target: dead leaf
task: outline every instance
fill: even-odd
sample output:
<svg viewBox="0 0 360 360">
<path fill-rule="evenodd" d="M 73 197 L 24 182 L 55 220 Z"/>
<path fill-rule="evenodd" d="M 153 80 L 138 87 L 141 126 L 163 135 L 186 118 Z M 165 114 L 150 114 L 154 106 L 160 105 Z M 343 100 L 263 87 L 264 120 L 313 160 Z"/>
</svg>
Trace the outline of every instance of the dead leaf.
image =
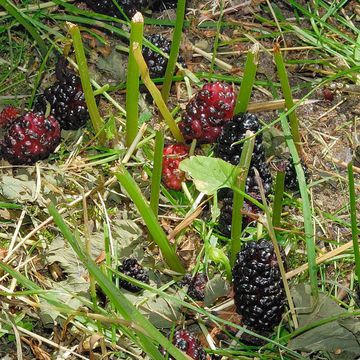
<svg viewBox="0 0 360 360">
<path fill-rule="evenodd" d="M 288 346 L 294 350 L 304 351 L 308 352 L 325 351 L 333 354 L 334 359 L 348 360 L 356 358 L 360 352 L 360 321 L 356 318 L 348 318 L 346 319 L 340 319 L 311 329 L 294 338 L 289 342 Z M 346 313 L 346 310 L 342 308 L 334 301 L 325 294 L 320 293 L 318 302 L 313 306 L 311 297 L 310 285 L 301 284 L 292 289 L 295 306 L 298 310 L 298 318 L 300 327 L 306 326 L 319 320 Z"/>
</svg>

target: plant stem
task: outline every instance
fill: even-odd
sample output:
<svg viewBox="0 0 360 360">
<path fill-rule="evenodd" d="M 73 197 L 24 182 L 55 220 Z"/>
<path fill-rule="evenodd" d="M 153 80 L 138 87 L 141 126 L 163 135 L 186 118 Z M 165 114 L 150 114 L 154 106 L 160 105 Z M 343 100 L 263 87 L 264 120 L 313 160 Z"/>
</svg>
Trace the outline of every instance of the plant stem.
<svg viewBox="0 0 360 360">
<path fill-rule="evenodd" d="M 274 44 L 274 58 L 277 68 L 278 75 L 280 81 L 285 102 L 287 109 L 291 109 L 294 105 L 291 89 L 288 78 L 287 73 L 281 52 L 279 44 Z M 299 123 L 295 111 L 292 111 L 288 116 L 290 121 L 291 133 L 295 143 L 298 153 L 302 155 L 302 149 L 301 138 L 299 130 Z"/>
<path fill-rule="evenodd" d="M 159 247 L 167 264 L 172 270 L 180 273 L 184 273 L 184 268 L 173 247 L 170 245 L 166 235 L 158 222 L 156 217 L 150 206 L 147 203 L 135 181 L 123 165 L 120 165 L 116 173 L 115 174 L 118 180 L 125 189 L 131 199 L 134 203 L 143 219 L 154 241 Z"/>
<path fill-rule="evenodd" d="M 151 183 L 150 206 L 156 217 L 158 216 L 159 199 L 160 193 L 160 188 L 162 172 L 163 153 L 164 145 L 164 134 L 162 128 L 156 131 L 155 140 L 155 144 L 153 166 Z"/>
<path fill-rule="evenodd" d="M 353 247 L 355 259 L 357 282 L 360 283 L 360 263 L 359 240 L 359 235 L 357 214 L 356 203 L 356 197 L 354 180 L 353 165 L 352 160 L 348 165 L 348 173 L 349 191 L 350 205 L 351 225 L 352 235 Z"/>
<path fill-rule="evenodd" d="M 242 194 L 245 190 L 246 183 L 248 172 L 250 165 L 252 157 L 253 150 L 255 142 L 255 138 L 252 132 L 248 130 L 245 135 L 245 142 L 244 142 L 240 160 L 238 167 L 239 171 L 239 175 L 236 180 L 234 186 L 240 189 L 242 193 L 239 192 L 233 191 L 233 206 L 232 213 L 231 236 L 231 242 L 230 261 L 232 267 L 235 263 L 236 257 L 241 247 L 242 219 L 242 212 L 244 201 L 244 195 Z"/>
<path fill-rule="evenodd" d="M 145 61 L 143 57 L 138 43 L 134 43 L 132 48 L 134 55 L 139 67 L 142 80 L 152 96 L 165 122 L 169 128 L 177 142 L 184 142 L 184 139 L 175 121 L 165 103 L 162 97 L 160 92 L 149 76 L 149 71 Z"/>
<path fill-rule="evenodd" d="M 175 70 L 177 60 L 179 52 L 182 34 L 186 5 L 186 0 L 178 0 L 177 5 L 175 26 L 173 35 L 171 48 L 167 65 L 166 71 L 164 77 L 164 81 L 163 86 L 161 92 L 164 102 L 167 103 L 171 87 L 173 75 Z"/>
<path fill-rule="evenodd" d="M 278 227 L 280 224 L 282 210 L 282 206 L 284 189 L 285 171 L 277 171 L 276 178 L 275 186 L 275 190 L 273 206 L 273 217 L 272 221 L 273 227 Z"/>
<path fill-rule="evenodd" d="M 104 124 L 103 120 L 100 116 L 94 96 L 90 80 L 89 73 L 80 31 L 78 26 L 74 24 L 70 23 L 69 29 L 72 37 L 79 73 L 83 90 L 91 121 L 96 134 L 99 134 L 99 139 L 101 144 L 104 144 L 106 140 L 106 136 L 104 130 L 103 131 Z"/>
<path fill-rule="evenodd" d="M 136 12 L 131 22 L 130 45 L 129 49 L 130 49 L 128 60 L 127 82 L 126 93 L 126 144 L 128 148 L 135 138 L 138 131 L 138 114 L 139 84 L 139 68 L 134 56 L 133 51 L 131 51 L 133 43 L 138 42 L 141 51 L 144 23 L 143 15 L 140 12 Z"/>
<path fill-rule="evenodd" d="M 251 96 L 252 90 L 255 80 L 257 69 L 258 64 L 259 52 L 260 48 L 258 43 L 255 43 L 252 47 L 248 53 L 247 57 L 244 72 L 244 76 L 240 88 L 234 112 L 235 114 L 242 113 L 246 113 L 248 106 Z"/>
</svg>

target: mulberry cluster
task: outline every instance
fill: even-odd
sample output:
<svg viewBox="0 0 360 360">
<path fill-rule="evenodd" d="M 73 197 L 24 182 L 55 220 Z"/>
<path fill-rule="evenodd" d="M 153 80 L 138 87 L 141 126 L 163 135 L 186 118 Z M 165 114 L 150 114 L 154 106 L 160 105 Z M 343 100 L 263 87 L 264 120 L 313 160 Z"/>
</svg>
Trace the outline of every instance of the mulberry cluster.
<svg viewBox="0 0 360 360">
<path fill-rule="evenodd" d="M 123 273 L 123 274 L 133 278 L 146 284 L 149 284 L 149 276 L 147 272 L 138 262 L 135 258 L 125 258 L 119 268 L 119 272 Z M 131 292 L 138 292 L 142 290 L 141 288 L 123 279 L 119 279 L 119 286 Z"/>
<path fill-rule="evenodd" d="M 232 119 L 235 103 L 235 94 L 232 86 L 222 82 L 207 83 L 203 87 L 191 100 L 187 105 L 181 121 L 179 125 L 181 131 L 186 141 L 191 141 L 195 139 L 200 143 L 214 143 L 219 136 L 225 123 Z"/>
<path fill-rule="evenodd" d="M 0 141 L 0 155 L 6 160 L 13 165 L 32 164 L 39 160 L 45 159 L 53 152 L 60 142 L 61 136 L 60 126 L 57 120 L 51 116 L 45 117 L 44 115 L 32 112 L 29 112 L 24 115 L 12 120 L 8 126 L 3 140 Z"/>
<path fill-rule="evenodd" d="M 257 133 L 261 128 L 259 121 L 255 115 L 249 114 L 237 115 L 230 121 L 225 124 L 215 147 L 215 155 L 220 158 L 234 165 L 239 165 L 243 145 L 240 141 L 244 139 L 247 130 Z M 272 179 L 269 167 L 266 162 L 264 147 L 262 143 L 262 134 L 258 134 L 255 139 L 255 143 L 245 188 L 246 193 L 260 201 L 260 191 L 255 176 L 255 168 L 257 169 L 262 180 L 265 193 L 267 196 L 271 189 L 272 183 Z M 222 202 L 222 207 L 219 222 L 219 229 L 224 235 L 229 236 L 231 232 L 232 206 L 233 200 L 233 194 L 231 190 L 227 190 L 219 193 L 219 198 Z M 252 213 L 257 213 L 259 209 L 250 202 L 246 201 L 244 211 Z M 244 225 L 247 225 L 252 220 L 244 216 Z"/>
<path fill-rule="evenodd" d="M 243 249 L 239 252 L 234 266 L 232 270 L 233 276 L 234 298 L 237 311 L 242 317 L 243 323 L 258 332 L 268 332 L 272 331 L 274 327 L 278 325 L 281 320 L 285 304 L 285 296 L 279 267 L 272 243 L 264 239 L 258 242 L 253 241 L 246 243 Z"/>
<path fill-rule="evenodd" d="M 80 78 L 72 73 L 62 73 L 58 75 L 58 79 L 55 84 L 45 89 L 44 93 L 37 98 L 34 107 L 35 111 L 45 113 L 47 109 L 48 102 L 51 108 L 50 112 L 59 122 L 62 129 L 67 130 L 76 130 L 84 126 L 89 118 L 89 115 L 85 101 L 85 97 L 82 88 Z"/>
<path fill-rule="evenodd" d="M 142 52 L 144 59 L 149 69 L 149 73 L 151 78 L 155 78 L 164 77 L 168 61 L 168 59 L 159 53 L 155 51 L 144 45 Z M 163 36 L 159 34 L 155 34 L 147 37 L 146 39 L 151 43 L 158 48 L 163 52 L 168 55 L 170 54 L 171 46 L 171 42 Z M 177 62 L 181 64 L 185 68 L 185 63 L 183 58 L 179 55 Z"/>
</svg>

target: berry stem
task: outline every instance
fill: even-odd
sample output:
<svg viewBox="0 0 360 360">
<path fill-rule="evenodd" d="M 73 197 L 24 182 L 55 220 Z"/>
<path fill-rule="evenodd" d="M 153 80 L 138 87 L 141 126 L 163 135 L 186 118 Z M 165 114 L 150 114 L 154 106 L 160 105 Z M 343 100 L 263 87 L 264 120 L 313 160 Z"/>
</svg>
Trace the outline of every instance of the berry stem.
<svg viewBox="0 0 360 360">
<path fill-rule="evenodd" d="M 260 48 L 258 43 L 255 43 L 252 47 L 248 53 L 245 65 L 244 74 L 243 80 L 242 80 L 240 88 L 235 107 L 234 114 L 243 113 L 247 111 L 248 106 L 251 96 L 252 90 L 255 80 L 257 69 L 258 64 L 259 52 Z"/>
<path fill-rule="evenodd" d="M 164 78 L 163 88 L 162 86 L 161 94 L 165 103 L 167 103 L 169 96 L 170 91 L 177 60 L 178 58 L 181 40 L 186 6 L 186 0 L 178 0 L 177 5 L 175 26 L 173 35 L 171 48 Z"/>
<path fill-rule="evenodd" d="M 355 269 L 356 274 L 358 283 L 360 283 L 360 263 L 359 240 L 359 235 L 357 214 L 356 203 L 356 197 L 354 179 L 353 167 L 353 163 L 351 161 L 348 165 L 348 172 L 349 192 L 350 204 L 351 224 L 352 236 L 353 246 L 355 261 L 356 268 Z"/>
<path fill-rule="evenodd" d="M 165 122 L 169 128 L 177 142 L 184 142 L 184 139 L 175 121 L 165 103 L 162 97 L 160 92 L 149 76 L 149 71 L 141 52 L 141 50 L 138 43 L 134 43 L 132 48 L 134 55 L 139 67 L 142 80 L 152 96 L 160 112 L 163 117 Z"/>
<path fill-rule="evenodd" d="M 283 195 L 284 191 L 285 173 L 284 171 L 277 171 L 276 177 L 275 188 L 274 200 L 273 207 L 273 217 L 272 221 L 273 227 L 277 228 L 280 224 L 282 209 Z"/>
<path fill-rule="evenodd" d="M 274 58 L 276 65 L 279 78 L 281 85 L 286 107 L 288 110 L 294 107 L 294 101 L 292 96 L 291 89 L 284 62 L 281 52 L 279 44 L 274 44 Z M 294 140 L 298 153 L 301 154 L 303 153 L 302 150 L 301 138 L 299 130 L 299 123 L 295 111 L 292 111 L 288 116 L 291 130 L 291 134 Z"/>
<path fill-rule="evenodd" d="M 157 130 L 155 136 L 155 142 L 154 155 L 152 176 L 151 183 L 150 206 L 154 213 L 157 218 L 158 215 L 159 199 L 160 193 L 160 189 L 162 170 L 163 155 L 164 145 L 164 133 L 162 128 Z"/>
<path fill-rule="evenodd" d="M 234 191 L 233 196 L 232 222 L 231 227 L 231 242 L 230 261 L 232 267 L 236 260 L 237 255 L 241 248 L 242 219 L 242 211 L 244 203 L 244 195 L 247 177 L 252 157 L 255 142 L 255 138 L 252 132 L 248 130 L 245 135 L 244 143 L 239 164 L 237 168 L 239 171 L 239 175 L 233 186 L 238 188 L 241 192 Z"/>
<path fill-rule="evenodd" d="M 77 25 L 70 23 L 69 30 L 71 34 L 73 41 L 77 64 L 83 90 L 91 121 L 94 128 L 96 134 L 98 134 L 99 138 L 101 144 L 104 144 L 106 140 L 106 136 L 104 130 L 104 124 L 103 120 L 100 115 L 99 111 L 97 107 L 92 88 L 90 80 L 88 68 L 84 49 L 79 28 Z"/>
<path fill-rule="evenodd" d="M 297 329 L 299 326 L 294 304 L 292 298 L 286 275 L 284 264 L 283 265 L 281 254 L 273 226 L 269 207 L 267 203 L 265 193 L 262 182 L 261 178 L 257 169 L 254 167 L 256 181 L 258 183 L 262 200 L 266 217 L 266 221 L 265 223 L 272 241 L 280 271 L 290 311 L 295 329 Z"/>
<path fill-rule="evenodd" d="M 173 247 L 171 246 L 165 233 L 158 222 L 154 213 L 142 194 L 141 191 L 136 182 L 123 165 L 120 165 L 115 175 L 120 183 L 125 189 L 131 199 L 137 208 L 143 219 L 154 241 L 159 247 L 167 264 L 172 270 L 183 274 L 185 271 L 183 266 Z"/>
<path fill-rule="evenodd" d="M 130 51 L 128 61 L 127 81 L 126 90 L 126 144 L 128 148 L 135 138 L 138 131 L 138 117 L 139 107 L 138 103 L 139 95 L 139 68 L 134 56 L 133 51 Z M 142 15 L 140 12 L 136 12 L 131 22 L 130 45 L 131 50 L 134 42 L 138 43 L 141 50 L 144 25 L 144 20 Z"/>
</svg>

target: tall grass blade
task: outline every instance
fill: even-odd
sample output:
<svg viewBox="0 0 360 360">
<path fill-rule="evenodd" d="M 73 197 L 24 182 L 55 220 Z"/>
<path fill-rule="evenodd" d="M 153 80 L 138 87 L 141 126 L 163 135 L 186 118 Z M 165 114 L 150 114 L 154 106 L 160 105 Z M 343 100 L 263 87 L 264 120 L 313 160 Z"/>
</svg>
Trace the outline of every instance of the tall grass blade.
<svg viewBox="0 0 360 360">
<path fill-rule="evenodd" d="M 136 334 L 139 338 L 141 347 L 152 355 L 156 359 L 163 359 L 153 342 L 159 344 L 173 356 L 177 359 L 182 360 L 187 359 L 181 351 L 171 344 L 171 342 L 166 338 L 140 313 L 111 281 L 102 272 L 94 261 L 88 257 L 82 246 L 78 243 L 73 234 L 57 211 L 53 203 L 48 206 L 50 213 L 59 229 L 65 238 L 69 243 L 81 261 L 95 279 L 114 306 L 124 319 L 129 321 L 129 327 L 136 330 Z"/>
<path fill-rule="evenodd" d="M 280 49 L 279 44 L 275 44 L 274 49 L 274 58 L 276 65 L 278 74 L 282 88 L 283 95 L 285 100 L 285 102 L 287 109 L 293 108 L 294 102 L 285 66 L 282 55 Z M 292 135 L 299 154 L 302 154 L 301 138 L 299 130 L 299 125 L 295 110 L 288 114 L 291 130 Z"/>
<path fill-rule="evenodd" d="M 163 129 L 156 130 L 155 139 L 155 144 L 153 166 L 151 183 L 150 206 L 156 217 L 158 216 L 158 212 L 160 192 L 161 181 L 162 171 L 163 153 L 164 145 L 164 136 Z"/>
<path fill-rule="evenodd" d="M 233 196 L 232 222 L 231 227 L 231 240 L 230 263 L 232 267 L 235 262 L 237 255 L 241 248 L 242 218 L 243 220 L 242 211 L 244 203 L 244 195 L 247 177 L 252 157 L 255 141 L 255 137 L 251 131 L 247 131 L 245 135 L 245 142 L 244 142 L 240 160 L 238 167 L 239 171 L 239 175 L 234 186 L 240 190 L 240 192 L 234 191 Z"/>
<path fill-rule="evenodd" d="M 348 165 L 348 178 L 349 188 L 350 208 L 351 226 L 353 246 L 356 267 L 355 271 L 357 278 L 358 283 L 360 283 L 360 263 L 359 240 L 359 234 L 358 223 L 356 203 L 356 198 L 354 178 L 353 165 L 352 161 Z"/>
<path fill-rule="evenodd" d="M 312 294 L 317 300 L 318 294 L 317 267 L 316 262 L 315 239 L 315 235 L 312 217 L 312 212 L 305 176 L 295 144 L 291 134 L 291 130 L 285 115 L 281 113 L 280 117 L 283 130 L 287 145 L 292 156 L 299 185 L 300 195 L 301 195 L 305 234 L 307 257 L 309 269 L 309 275 Z"/>
<path fill-rule="evenodd" d="M 240 113 L 244 113 L 247 111 L 249 102 L 251 97 L 252 90 L 255 80 L 257 70 L 259 54 L 260 47 L 258 43 L 255 43 L 252 47 L 248 53 L 245 65 L 244 74 L 243 80 L 242 80 L 234 112 L 236 114 Z"/>
<path fill-rule="evenodd" d="M 24 27 L 30 34 L 36 42 L 38 44 L 41 55 L 45 57 L 48 51 L 48 48 L 45 43 L 41 36 L 31 22 L 29 17 L 18 9 L 11 1 L 7 0 L 0 0 L 0 5 Z"/>
<path fill-rule="evenodd" d="M 135 58 L 139 66 L 141 77 L 145 85 L 149 91 L 153 98 L 165 122 L 169 128 L 175 139 L 179 142 L 184 142 L 184 139 L 177 125 L 165 103 L 162 97 L 160 92 L 149 76 L 149 71 L 138 44 L 134 43 L 132 49 L 134 53 Z"/>
<path fill-rule="evenodd" d="M 180 47 L 185 14 L 186 4 L 186 0 L 178 0 L 177 3 L 176 18 L 174 31 L 173 35 L 171 48 L 167 65 L 166 71 L 164 77 L 164 81 L 161 93 L 164 101 L 166 104 L 169 97 L 172 81 L 173 76 L 175 69 Z"/>
<path fill-rule="evenodd" d="M 119 166 L 115 174 L 118 180 L 125 189 L 137 208 L 145 223 L 155 243 L 158 245 L 167 264 L 172 270 L 180 273 L 184 273 L 184 268 L 174 249 L 169 242 L 166 235 L 157 220 L 157 218 L 145 199 L 142 194 L 140 189 L 132 177 L 122 164 Z"/>
<path fill-rule="evenodd" d="M 100 115 L 94 96 L 90 80 L 88 68 L 80 31 L 78 26 L 71 23 L 70 22 L 69 29 L 72 36 L 75 53 L 80 77 L 83 90 L 91 121 L 96 134 L 98 134 L 99 138 L 101 144 L 104 144 L 106 140 L 106 136 L 104 130 L 103 131 L 104 124 L 103 120 Z"/>
<path fill-rule="evenodd" d="M 126 89 L 126 144 L 128 148 L 133 142 L 138 131 L 139 95 L 139 78 L 140 74 L 138 65 L 134 57 L 133 51 L 131 51 L 134 42 L 138 43 L 141 50 L 143 36 L 144 20 L 141 13 L 137 12 L 132 19 L 131 23 L 130 44 L 130 48 L 128 60 L 127 82 Z"/>
</svg>

